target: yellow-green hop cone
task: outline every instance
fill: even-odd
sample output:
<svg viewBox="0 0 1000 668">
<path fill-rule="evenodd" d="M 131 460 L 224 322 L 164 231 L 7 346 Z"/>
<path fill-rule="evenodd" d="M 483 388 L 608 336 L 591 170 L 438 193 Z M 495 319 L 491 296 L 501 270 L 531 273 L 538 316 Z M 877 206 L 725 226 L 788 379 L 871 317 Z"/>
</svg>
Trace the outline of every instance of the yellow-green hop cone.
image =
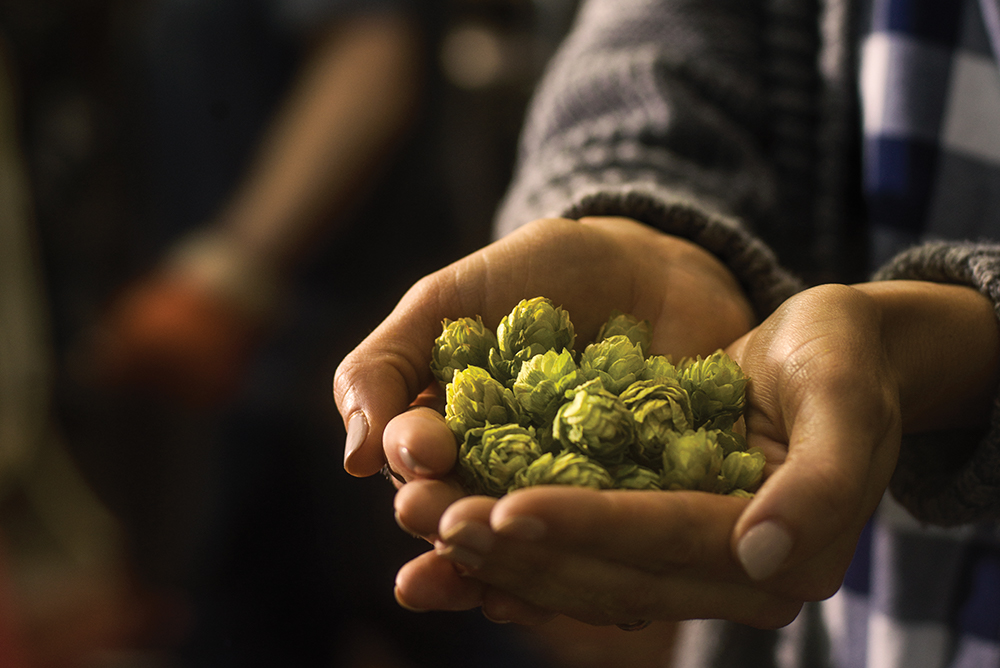
<svg viewBox="0 0 1000 668">
<path fill-rule="evenodd" d="M 513 483 L 517 473 L 543 455 L 535 436 L 534 430 L 513 424 L 507 424 L 469 429 L 459 454 L 458 463 L 459 479 L 470 493 L 499 497 L 506 493 Z"/>
<path fill-rule="evenodd" d="M 447 385 L 445 414 L 446 422 L 459 441 L 464 440 L 465 432 L 472 428 L 485 426 L 491 424 L 520 423 L 523 418 L 513 392 L 491 377 L 488 371 L 479 367 L 471 366 L 463 370 L 455 372 L 452 382 Z"/>
<path fill-rule="evenodd" d="M 446 318 L 443 322 L 443 331 L 435 341 L 430 367 L 436 378 L 445 385 L 451 381 L 455 371 L 462 370 L 470 366 L 488 368 L 489 351 L 497 345 L 496 337 L 493 331 L 485 327 L 481 318 L 477 316 L 473 318 L 463 318 L 453 321 Z"/>
<path fill-rule="evenodd" d="M 632 342 L 626 335 L 616 335 L 601 341 L 588 345 L 582 354 L 580 362 L 580 368 L 588 379 L 600 378 L 605 388 L 615 394 L 619 394 L 627 387 L 637 380 L 646 366 L 641 346 Z"/>
<path fill-rule="evenodd" d="M 679 381 L 682 372 L 672 362 L 669 357 L 658 355 L 646 357 L 644 369 L 639 374 L 639 380 L 657 380 L 661 378 L 667 378 L 672 380 Z"/>
<path fill-rule="evenodd" d="M 515 481 L 510 490 L 539 485 L 566 485 L 588 487 L 595 489 L 611 489 L 614 485 L 614 481 L 608 470 L 596 462 L 577 452 L 565 451 L 559 454 L 546 453 L 516 474 Z"/>
<path fill-rule="evenodd" d="M 677 382 L 661 376 L 658 380 L 639 380 L 630 385 L 620 396 L 624 404 L 633 414 L 636 424 L 636 438 L 632 451 L 636 460 L 658 469 L 662 463 L 662 455 L 664 446 L 671 433 L 682 433 L 693 428 L 693 419 L 690 401 L 687 391 Z"/>
<path fill-rule="evenodd" d="M 730 429 L 723 430 L 717 430 L 717 438 L 724 451 L 724 455 L 727 456 L 734 452 L 744 452 L 748 449 L 745 437 L 741 434 Z"/>
<path fill-rule="evenodd" d="M 624 335 L 634 344 L 641 346 L 643 353 L 648 353 L 652 338 L 652 329 L 649 320 L 641 320 L 631 315 L 615 310 L 607 322 L 602 325 L 595 340 L 600 341 L 618 335 Z"/>
<path fill-rule="evenodd" d="M 743 498 L 750 499 L 754 498 L 755 494 L 741 489 L 737 489 L 728 493 L 727 495 L 739 498 Z"/>
<path fill-rule="evenodd" d="M 755 490 L 763 476 L 763 471 L 766 461 L 763 453 L 756 449 L 746 452 L 734 452 L 726 456 L 723 461 L 719 476 L 722 493 L 727 493 L 735 489 L 741 489 L 749 492 Z"/>
<path fill-rule="evenodd" d="M 534 425 L 539 426 L 552 423 L 560 406 L 565 400 L 565 392 L 582 384 L 587 380 L 577 366 L 570 351 L 564 349 L 560 352 L 553 350 L 534 356 L 523 364 L 513 385 L 513 393 L 523 411 Z"/>
<path fill-rule="evenodd" d="M 714 432 L 702 429 L 695 431 L 689 431 L 683 434 L 670 436 L 664 448 L 663 457 L 664 464 L 661 479 L 662 489 L 675 490 L 694 490 L 711 491 L 717 486 L 717 479 L 723 463 L 723 452 Z"/>
<path fill-rule="evenodd" d="M 741 417 L 745 404 L 745 388 L 748 380 L 738 365 L 724 351 L 720 350 L 704 359 L 699 357 L 685 366 L 681 374 L 681 384 L 689 391 L 696 426 L 717 429 L 729 429 Z"/>
<path fill-rule="evenodd" d="M 604 464 L 616 464 L 623 461 L 634 438 L 635 430 L 634 418 L 619 397 L 599 387 L 594 383 L 589 383 L 567 392 L 568 402 L 560 406 L 553 424 L 553 435 L 565 448 L 579 452 Z"/>
<path fill-rule="evenodd" d="M 660 490 L 661 476 L 659 472 L 650 468 L 631 462 L 626 462 L 620 465 L 613 467 L 609 470 L 614 480 L 614 488 L 619 489 L 650 490 Z"/>
<path fill-rule="evenodd" d="M 572 350 L 575 340 L 575 330 L 567 312 L 544 297 L 538 297 L 531 299 L 523 300 L 506 316 L 502 319 L 497 329 L 497 345 L 495 352 L 491 351 L 489 362 L 490 368 L 496 378 L 507 385 L 512 384 L 518 374 L 521 364 L 534 356 L 550 350 Z"/>
</svg>

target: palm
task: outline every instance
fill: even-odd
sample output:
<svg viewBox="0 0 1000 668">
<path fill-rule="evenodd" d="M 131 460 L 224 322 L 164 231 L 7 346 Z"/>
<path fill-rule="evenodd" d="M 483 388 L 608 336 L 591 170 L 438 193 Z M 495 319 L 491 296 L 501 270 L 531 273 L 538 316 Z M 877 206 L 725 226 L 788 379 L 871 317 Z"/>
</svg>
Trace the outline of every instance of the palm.
<svg viewBox="0 0 1000 668">
<path fill-rule="evenodd" d="M 615 308 L 650 321 L 654 329 L 653 352 L 679 356 L 708 353 L 742 335 L 752 325 L 752 313 L 736 282 L 720 262 L 697 246 L 626 219 L 601 218 L 583 221 L 545 220 L 526 226 L 516 233 L 421 280 L 403 298 L 391 315 L 340 364 L 335 381 L 335 394 L 344 419 L 361 410 L 372 427 L 362 449 L 347 462 L 350 472 L 367 476 L 381 468 L 383 457 L 378 438 L 390 419 L 403 412 L 420 392 L 432 383 L 429 365 L 431 348 L 444 320 L 479 314 L 492 327 L 520 300 L 543 295 L 570 312 L 581 343 L 590 340 Z"/>
</svg>

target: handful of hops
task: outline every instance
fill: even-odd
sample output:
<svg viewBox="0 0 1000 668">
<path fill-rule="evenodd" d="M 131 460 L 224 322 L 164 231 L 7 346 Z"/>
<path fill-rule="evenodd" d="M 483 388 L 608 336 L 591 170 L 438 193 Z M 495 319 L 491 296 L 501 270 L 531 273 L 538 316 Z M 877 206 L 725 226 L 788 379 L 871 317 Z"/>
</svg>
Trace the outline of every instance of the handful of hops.
<svg viewBox="0 0 1000 668">
<path fill-rule="evenodd" d="M 649 323 L 615 311 L 580 355 L 574 353 L 575 332 L 567 312 L 543 297 L 521 301 L 501 322 L 495 333 L 485 327 L 480 317 L 446 320 L 432 352 L 431 370 L 446 389 L 446 420 L 460 446 L 456 472 L 469 493 L 498 497 L 519 488 L 544 484 L 578 485 L 599 489 L 632 489 L 693 490 L 748 496 L 760 485 L 765 461 L 762 452 L 747 448 L 745 440 L 733 427 L 744 411 L 746 378 L 737 364 L 722 349 L 705 358 L 685 359 L 676 365 L 666 356 L 646 356 L 652 336 Z"/>
</svg>

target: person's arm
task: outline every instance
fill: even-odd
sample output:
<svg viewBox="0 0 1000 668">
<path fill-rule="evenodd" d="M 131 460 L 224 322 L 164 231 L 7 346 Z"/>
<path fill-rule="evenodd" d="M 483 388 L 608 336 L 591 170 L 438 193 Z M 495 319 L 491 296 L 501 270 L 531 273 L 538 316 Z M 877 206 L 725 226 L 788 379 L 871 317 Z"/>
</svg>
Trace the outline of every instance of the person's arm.
<svg viewBox="0 0 1000 668">
<path fill-rule="evenodd" d="M 422 87 L 423 48 L 416 23 L 400 13 L 387 12 L 342 18 L 319 30 L 301 71 L 267 131 L 243 180 L 219 214 L 175 247 L 154 271 L 129 289 L 114 303 L 96 338 L 95 373 L 107 382 L 141 384 L 195 405 L 212 404 L 230 395 L 261 328 L 280 296 L 288 274 L 317 237 L 331 233 L 346 219 L 341 215 L 366 188 L 414 117 Z"/>
<path fill-rule="evenodd" d="M 721 259 L 742 285 L 761 320 L 802 285 L 778 266 L 778 262 L 751 230 L 773 228 L 789 185 L 780 181 L 769 148 L 765 78 L 766 3 L 729 0 L 702 2 L 643 2 L 636 0 L 589 0 L 583 3 L 573 29 L 551 62 L 528 111 L 513 180 L 495 221 L 497 237 L 533 220 L 545 217 L 623 216 L 695 242 Z M 805 54 L 800 66 L 808 70 L 815 63 Z"/>
<path fill-rule="evenodd" d="M 997 489 L 997 472 L 1000 467 L 1000 397 L 994 394 L 982 397 L 979 403 L 970 405 L 982 419 L 970 421 L 963 428 L 944 431 L 931 429 L 909 435 L 904 440 L 899 462 L 891 484 L 891 491 L 915 517 L 924 522 L 947 525 L 961 524 L 1000 517 L 1000 496 Z M 979 294 L 984 302 L 991 305 L 996 317 L 1000 318 L 1000 247 L 996 243 L 932 242 L 904 251 L 875 274 L 876 281 L 926 281 L 965 287 Z M 966 378 L 957 386 L 941 381 L 937 387 L 944 400 L 964 396 Z M 922 407 L 924 416 L 931 417 L 941 412 L 941 400 L 932 398 Z M 988 373 L 993 361 L 984 352 L 979 360 L 982 373 Z M 959 336 L 960 323 L 950 323 L 955 337 Z"/>
<path fill-rule="evenodd" d="M 245 253 L 280 271 L 287 270 L 316 236 L 338 221 L 338 214 L 354 202 L 414 117 L 422 89 L 424 57 L 420 33 L 414 21 L 402 14 L 386 12 L 338 19 L 319 33 L 300 73 L 262 141 L 253 164 L 215 224 Z"/>
</svg>

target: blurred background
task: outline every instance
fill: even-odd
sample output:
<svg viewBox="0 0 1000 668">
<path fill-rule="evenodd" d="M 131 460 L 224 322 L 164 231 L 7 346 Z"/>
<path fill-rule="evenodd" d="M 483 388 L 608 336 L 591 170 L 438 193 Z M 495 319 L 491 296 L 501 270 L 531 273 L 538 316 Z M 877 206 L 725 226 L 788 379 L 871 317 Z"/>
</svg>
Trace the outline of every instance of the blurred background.
<svg viewBox="0 0 1000 668">
<path fill-rule="evenodd" d="M 669 633 L 637 635 L 558 622 L 538 632 L 494 625 L 478 613 L 417 614 L 400 609 L 391 595 L 396 569 L 428 546 L 397 529 L 392 516 L 392 487 L 383 478 L 354 479 L 342 471 L 344 432 L 329 389 L 337 362 L 384 317 L 414 280 L 488 242 L 491 217 L 509 179 L 524 107 L 546 61 L 572 21 L 576 0 L 0 0 L 0 664 L 3 668 L 301 666 L 661 666 Z"/>
<path fill-rule="evenodd" d="M 491 217 L 509 178 L 524 106 L 545 63 L 572 20 L 576 0 L 0 0 L 0 667 L 451 666 L 646 665 L 662 665 L 664 635 L 647 635 L 625 655 L 619 630 L 610 641 L 561 622 L 538 634 L 490 624 L 478 613 L 416 614 L 400 610 L 391 595 L 395 570 L 427 546 L 398 530 L 392 519 L 392 487 L 380 478 L 354 480 L 342 470 L 344 433 L 329 390 L 336 363 L 388 312 L 412 281 L 487 242 Z"/>
</svg>

